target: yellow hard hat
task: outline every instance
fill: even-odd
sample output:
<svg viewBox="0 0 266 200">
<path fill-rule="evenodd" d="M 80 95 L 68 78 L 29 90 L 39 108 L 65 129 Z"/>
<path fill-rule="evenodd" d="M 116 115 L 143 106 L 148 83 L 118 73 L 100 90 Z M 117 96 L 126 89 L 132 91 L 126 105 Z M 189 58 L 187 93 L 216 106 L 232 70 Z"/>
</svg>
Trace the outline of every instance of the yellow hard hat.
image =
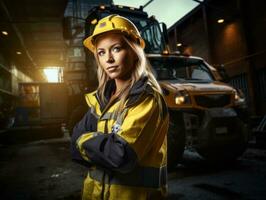
<svg viewBox="0 0 266 200">
<path fill-rule="evenodd" d="M 116 32 L 120 32 L 131 37 L 133 39 L 144 49 L 145 45 L 145 43 L 140 34 L 137 28 L 131 21 L 124 17 L 117 15 L 110 15 L 106 17 L 101 19 L 95 27 L 93 34 L 85 39 L 83 42 L 84 46 L 88 48 L 89 50 L 93 52 L 95 48 L 95 44 L 94 43 L 95 37 L 99 36 L 100 34 L 113 31 Z"/>
</svg>

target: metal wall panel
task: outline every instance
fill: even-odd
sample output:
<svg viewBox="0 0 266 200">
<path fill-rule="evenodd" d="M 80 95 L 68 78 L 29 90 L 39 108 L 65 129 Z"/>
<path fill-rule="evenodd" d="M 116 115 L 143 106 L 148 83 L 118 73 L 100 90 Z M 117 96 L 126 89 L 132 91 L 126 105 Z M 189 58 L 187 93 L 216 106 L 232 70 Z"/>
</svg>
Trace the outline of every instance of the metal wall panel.
<svg viewBox="0 0 266 200">
<path fill-rule="evenodd" d="M 249 107 L 252 105 L 250 105 L 251 101 L 250 103 L 249 93 L 248 84 L 247 75 L 246 73 L 242 73 L 242 74 L 232 77 L 231 78 L 231 79 L 229 83 L 231 85 L 235 88 L 240 89 L 241 89 L 245 96 Z"/>
<path fill-rule="evenodd" d="M 264 102 L 265 104 L 266 100 L 266 68 L 264 68 L 259 70 L 258 70 L 256 74 L 257 80 L 258 81 L 255 81 L 256 96 L 259 102 L 263 103 Z"/>
</svg>

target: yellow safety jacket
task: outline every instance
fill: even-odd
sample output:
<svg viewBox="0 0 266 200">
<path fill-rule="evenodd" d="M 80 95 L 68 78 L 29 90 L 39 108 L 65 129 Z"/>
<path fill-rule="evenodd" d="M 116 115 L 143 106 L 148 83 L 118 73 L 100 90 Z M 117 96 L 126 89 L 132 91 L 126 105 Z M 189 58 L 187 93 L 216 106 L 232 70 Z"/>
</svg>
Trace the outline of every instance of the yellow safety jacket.
<svg viewBox="0 0 266 200">
<path fill-rule="evenodd" d="M 97 91 L 87 94 L 86 99 L 89 107 L 88 111 L 81 121 L 75 126 L 72 136 L 72 153 L 73 159 L 88 166 L 89 170 L 88 175 L 84 182 L 82 199 L 109 200 L 132 200 L 163 199 L 166 194 L 166 190 L 167 172 L 166 168 L 167 158 L 166 154 L 167 148 L 167 134 L 169 119 L 167 108 L 162 96 L 158 93 L 154 91 L 148 82 L 147 77 L 142 77 L 130 90 L 126 105 L 122 112 L 115 117 L 114 112 L 119 106 L 119 98 L 108 106 L 100 100 Z M 108 103 L 115 86 L 114 81 L 109 81 L 105 89 L 104 94 Z"/>
</svg>

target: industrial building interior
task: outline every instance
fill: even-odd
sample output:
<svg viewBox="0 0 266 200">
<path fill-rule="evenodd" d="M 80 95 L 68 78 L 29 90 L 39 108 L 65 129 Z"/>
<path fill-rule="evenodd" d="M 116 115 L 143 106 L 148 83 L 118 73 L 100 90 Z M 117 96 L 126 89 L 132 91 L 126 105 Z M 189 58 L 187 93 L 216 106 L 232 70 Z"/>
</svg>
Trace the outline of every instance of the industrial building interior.
<svg viewBox="0 0 266 200">
<path fill-rule="evenodd" d="M 0 178 L 1 186 L 4 190 L 0 194 L 0 198 L 11 199 L 79 199 L 82 182 L 86 169 L 72 163 L 69 150 L 71 134 L 74 126 L 82 117 L 87 109 L 84 95 L 96 89 L 98 84 L 95 60 L 91 59 L 93 55 L 83 45 L 83 40 L 92 31 L 87 28 L 95 23 L 87 18 L 88 14 L 95 11 L 104 12 L 117 3 L 111 0 L 0 0 L 0 157 Z M 220 187 L 205 189 L 205 185 L 197 182 L 196 176 L 201 176 L 206 183 L 216 183 L 216 179 L 205 178 L 216 173 L 227 173 L 228 168 L 213 168 L 202 162 L 197 154 L 194 161 L 186 161 L 192 155 L 186 152 L 191 148 L 186 147 L 183 161 L 175 166 L 176 171 L 169 173 L 169 180 L 170 196 L 166 199 L 204 199 L 206 193 L 206 199 L 245 199 L 245 194 L 252 199 L 265 199 L 266 171 L 266 63 L 265 59 L 266 51 L 266 2 L 261 0 L 247 1 L 235 0 L 231 1 L 207 0 L 187 0 L 198 4 L 194 8 L 168 27 L 160 24 L 162 37 L 167 44 L 158 52 L 153 53 L 163 57 L 171 56 L 176 57 L 180 56 L 185 59 L 198 59 L 211 69 L 219 74 L 220 79 L 215 80 L 213 85 L 208 85 L 210 92 L 218 84 L 220 88 L 216 97 L 212 99 L 213 94 L 199 100 L 190 100 L 199 104 L 194 107 L 202 113 L 220 106 L 226 110 L 237 104 L 231 103 L 223 104 L 222 94 L 224 88 L 232 88 L 231 101 L 244 99 L 245 103 L 241 105 L 235 115 L 240 116 L 248 133 L 244 156 L 240 158 L 240 164 L 232 164 L 233 168 L 229 168 L 230 176 L 223 176 Z M 141 13 L 149 6 L 162 0 L 145 0 L 137 9 L 130 6 L 117 6 L 117 8 Z M 205 126 L 193 117 L 199 114 L 193 110 L 186 116 L 192 120 L 183 122 L 188 126 Z M 193 183 L 178 188 L 180 176 L 183 181 L 187 177 L 192 177 Z M 256 176 L 247 178 L 253 185 L 242 185 L 241 179 L 255 171 Z M 229 119 L 230 126 L 234 126 L 236 132 L 241 132 L 243 128 Z M 148 13 L 147 19 L 157 21 L 157 17 Z M 245 175 L 239 177 L 232 173 L 238 170 Z M 198 89 L 199 94 L 204 95 L 205 86 Z M 179 91 L 172 95 L 176 104 Z M 187 84 L 192 88 L 197 86 L 196 82 Z M 246 186 L 252 188 L 249 193 L 245 190 Z M 220 132 L 224 132 L 225 128 L 218 127 Z M 163 90 L 165 95 L 170 92 Z M 192 144 L 193 139 L 186 143 Z M 57 152 L 63 153 L 58 157 Z M 13 176 L 18 172 L 22 174 Z M 163 70 L 157 72 L 163 74 Z M 193 120 L 198 122 L 192 124 Z M 173 128 L 179 129 L 177 125 Z"/>
<path fill-rule="evenodd" d="M 77 79 L 83 79 L 86 58 L 82 42 L 85 36 L 84 24 L 88 11 L 95 5 L 113 4 L 113 1 L 65 1 L 61 0 L 53 1 L 2 1 L 1 2 L 1 35 L 0 39 L 1 45 L 0 81 L 1 127 L 7 126 L 6 117 L 7 112 L 14 112 L 19 95 L 19 83 L 38 82 L 47 82 L 47 72 L 51 81 L 64 82 L 68 85 L 68 94 L 78 93 L 82 88 L 72 83 Z M 255 4 L 242 4 L 238 1 L 222 5 L 215 1 L 206 1 L 204 5 L 201 1 L 194 1 L 200 3 L 194 10 L 168 28 L 169 44 L 171 51 L 189 52 L 193 55 L 202 57 L 214 66 L 219 65 L 224 65 L 231 79 L 231 83 L 242 90 L 246 96 L 249 105 L 250 115 L 261 118 L 265 113 L 265 63 L 262 59 L 265 52 L 264 46 L 265 42 L 262 35 L 265 28 L 264 14 L 259 8 L 263 7 L 263 2 L 259 1 Z M 88 77 L 91 83 L 87 86 L 81 85 L 89 91 L 95 89 L 97 85 L 95 77 Z M 224 17 L 226 21 L 221 29 L 212 21 Z M 250 25 L 254 24 L 255 19 L 257 24 L 254 30 Z M 203 34 L 193 35 L 193 31 L 201 32 Z M 251 15 L 246 12 L 248 8 L 252 9 Z M 246 35 L 251 30 L 255 33 Z M 218 32 L 224 32 L 224 34 L 217 35 Z M 95 74 L 95 70 L 91 69 L 92 74 Z"/>
</svg>

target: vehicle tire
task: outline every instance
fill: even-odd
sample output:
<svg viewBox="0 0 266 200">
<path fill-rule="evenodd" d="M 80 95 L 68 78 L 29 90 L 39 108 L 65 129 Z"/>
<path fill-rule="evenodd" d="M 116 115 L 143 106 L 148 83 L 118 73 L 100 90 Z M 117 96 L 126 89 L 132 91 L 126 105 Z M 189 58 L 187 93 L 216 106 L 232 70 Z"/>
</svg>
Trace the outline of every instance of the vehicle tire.
<svg viewBox="0 0 266 200">
<path fill-rule="evenodd" d="M 248 126 L 243 123 L 239 121 L 239 123 L 235 123 L 235 127 L 238 133 L 234 133 L 235 137 L 233 141 L 222 143 L 224 144 L 217 144 L 216 141 L 212 140 L 212 137 L 209 137 L 209 145 L 202 148 L 196 148 L 198 153 L 207 161 L 216 164 L 223 163 L 225 164 L 234 161 L 244 153 L 247 147 L 248 142 L 249 138 L 249 131 Z M 233 135 L 233 133 L 230 134 Z"/>
<path fill-rule="evenodd" d="M 69 132 L 70 136 L 72 135 L 73 129 L 76 124 L 80 121 L 87 111 L 88 109 L 88 107 L 86 106 L 81 105 L 81 106 L 76 107 L 71 114 L 69 119 L 68 122 L 68 127 L 67 125 Z"/>
<path fill-rule="evenodd" d="M 246 144 L 240 144 L 238 145 L 226 145 L 222 147 L 209 148 L 201 149 L 197 149 L 197 151 L 205 160 L 211 164 L 215 164 L 219 165 L 221 164 L 225 164 L 225 165 L 233 162 L 237 160 L 237 158 L 241 156 L 244 152 L 246 149 Z"/>
<path fill-rule="evenodd" d="M 168 128 L 167 143 L 168 147 L 167 148 L 167 160 L 168 170 L 173 170 L 181 159 L 184 151 L 185 143 L 185 130 L 183 116 L 181 113 L 170 111 L 169 130 Z"/>
</svg>

